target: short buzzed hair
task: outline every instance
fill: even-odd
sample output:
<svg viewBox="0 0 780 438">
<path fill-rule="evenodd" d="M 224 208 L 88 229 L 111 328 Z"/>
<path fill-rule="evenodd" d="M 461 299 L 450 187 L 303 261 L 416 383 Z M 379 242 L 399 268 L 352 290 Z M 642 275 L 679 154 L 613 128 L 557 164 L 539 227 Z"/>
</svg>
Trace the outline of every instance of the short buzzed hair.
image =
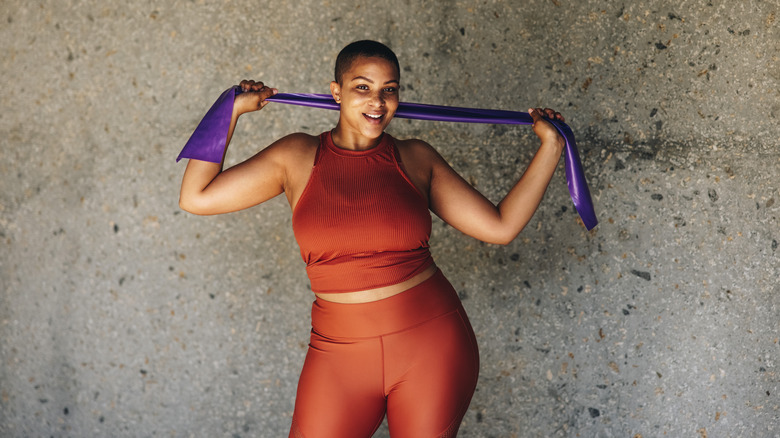
<svg viewBox="0 0 780 438">
<path fill-rule="evenodd" d="M 390 48 L 383 44 L 372 40 L 359 40 L 351 43 L 342 49 L 337 57 L 335 67 L 335 81 L 341 83 L 342 75 L 350 68 L 353 61 L 359 57 L 378 57 L 386 60 L 392 63 L 395 67 L 400 77 L 400 68 L 398 60 L 395 54 Z"/>
</svg>

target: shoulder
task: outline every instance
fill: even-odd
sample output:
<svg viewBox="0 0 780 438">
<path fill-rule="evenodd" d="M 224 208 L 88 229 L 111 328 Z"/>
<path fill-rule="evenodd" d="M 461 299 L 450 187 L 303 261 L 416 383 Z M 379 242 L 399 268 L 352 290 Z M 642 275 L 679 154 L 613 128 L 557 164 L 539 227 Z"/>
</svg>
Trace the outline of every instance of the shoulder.
<svg viewBox="0 0 780 438">
<path fill-rule="evenodd" d="M 253 175 L 275 175 L 279 184 L 283 191 L 288 193 L 288 198 L 299 196 L 311 172 L 315 159 L 317 148 L 320 141 L 318 136 L 302 133 L 293 133 L 280 138 L 262 150 L 246 162 L 250 169 L 249 173 Z"/>
<path fill-rule="evenodd" d="M 393 137 L 397 147 L 401 150 L 407 150 L 418 151 L 426 149 L 432 149 L 432 146 L 426 142 L 420 139 L 413 138 L 409 139 L 400 139 Z"/>
<path fill-rule="evenodd" d="M 277 140 L 262 151 L 259 155 L 264 155 L 271 159 L 281 162 L 283 164 L 300 164 L 301 162 L 312 161 L 319 143 L 319 136 L 316 136 L 300 132 L 287 135 Z"/>
<path fill-rule="evenodd" d="M 413 139 L 395 139 L 395 143 L 403 160 L 406 161 L 407 157 L 416 161 L 421 160 L 425 161 L 439 157 L 438 152 L 428 143 L 419 139 L 411 138 Z"/>
<path fill-rule="evenodd" d="M 403 163 L 408 167 L 415 167 L 419 170 L 427 172 L 441 165 L 446 165 L 446 162 L 441 155 L 437 152 L 435 148 L 425 141 L 418 139 L 408 139 L 400 140 L 396 139 L 396 144 Z"/>
<path fill-rule="evenodd" d="M 270 146 L 271 148 L 280 149 L 290 152 L 304 152 L 316 149 L 320 142 L 319 136 L 312 135 L 300 132 L 287 135 L 277 140 Z"/>
<path fill-rule="evenodd" d="M 420 139 L 411 139 L 397 140 L 395 142 L 398 149 L 402 166 L 412 181 L 421 193 L 425 193 L 430 198 L 431 183 L 435 175 L 440 173 L 441 169 L 445 169 L 449 168 L 446 162 L 430 144 Z"/>
</svg>

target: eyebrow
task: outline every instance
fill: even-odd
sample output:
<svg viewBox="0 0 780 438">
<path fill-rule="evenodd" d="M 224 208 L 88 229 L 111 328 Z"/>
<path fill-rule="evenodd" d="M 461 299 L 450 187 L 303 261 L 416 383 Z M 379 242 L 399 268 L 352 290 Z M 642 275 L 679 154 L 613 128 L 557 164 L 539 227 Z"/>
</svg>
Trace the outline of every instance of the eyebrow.
<svg viewBox="0 0 780 438">
<path fill-rule="evenodd" d="M 374 81 L 364 76 L 355 76 L 351 81 L 359 80 L 361 79 L 373 84 L 375 82 Z M 392 79 L 386 82 L 385 81 L 385 85 L 393 83 L 397 83 L 395 84 L 401 83 L 396 79 Z"/>
</svg>

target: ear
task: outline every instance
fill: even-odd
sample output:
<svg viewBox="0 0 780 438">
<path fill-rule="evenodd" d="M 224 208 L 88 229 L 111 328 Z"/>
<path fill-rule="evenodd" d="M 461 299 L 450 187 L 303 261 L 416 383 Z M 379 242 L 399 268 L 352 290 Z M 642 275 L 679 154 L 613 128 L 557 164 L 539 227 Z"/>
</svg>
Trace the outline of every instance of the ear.
<svg viewBox="0 0 780 438">
<path fill-rule="evenodd" d="M 331 94 L 333 98 L 336 102 L 340 104 L 341 100 L 341 88 L 338 82 L 334 81 L 333 80 L 330 84 L 330 88 Z"/>
</svg>

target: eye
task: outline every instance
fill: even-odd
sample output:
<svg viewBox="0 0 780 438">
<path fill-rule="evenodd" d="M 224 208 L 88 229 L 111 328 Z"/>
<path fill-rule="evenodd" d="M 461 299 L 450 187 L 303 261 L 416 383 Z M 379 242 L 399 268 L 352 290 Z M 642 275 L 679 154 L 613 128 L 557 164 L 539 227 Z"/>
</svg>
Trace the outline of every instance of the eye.
<svg viewBox="0 0 780 438">
<path fill-rule="evenodd" d="M 383 90 L 387 93 L 392 94 L 393 94 L 397 92 L 398 90 L 398 88 L 394 87 L 388 87 Z"/>
<path fill-rule="evenodd" d="M 368 86 L 363 84 L 356 86 L 356 89 L 363 90 L 368 90 Z"/>
</svg>

